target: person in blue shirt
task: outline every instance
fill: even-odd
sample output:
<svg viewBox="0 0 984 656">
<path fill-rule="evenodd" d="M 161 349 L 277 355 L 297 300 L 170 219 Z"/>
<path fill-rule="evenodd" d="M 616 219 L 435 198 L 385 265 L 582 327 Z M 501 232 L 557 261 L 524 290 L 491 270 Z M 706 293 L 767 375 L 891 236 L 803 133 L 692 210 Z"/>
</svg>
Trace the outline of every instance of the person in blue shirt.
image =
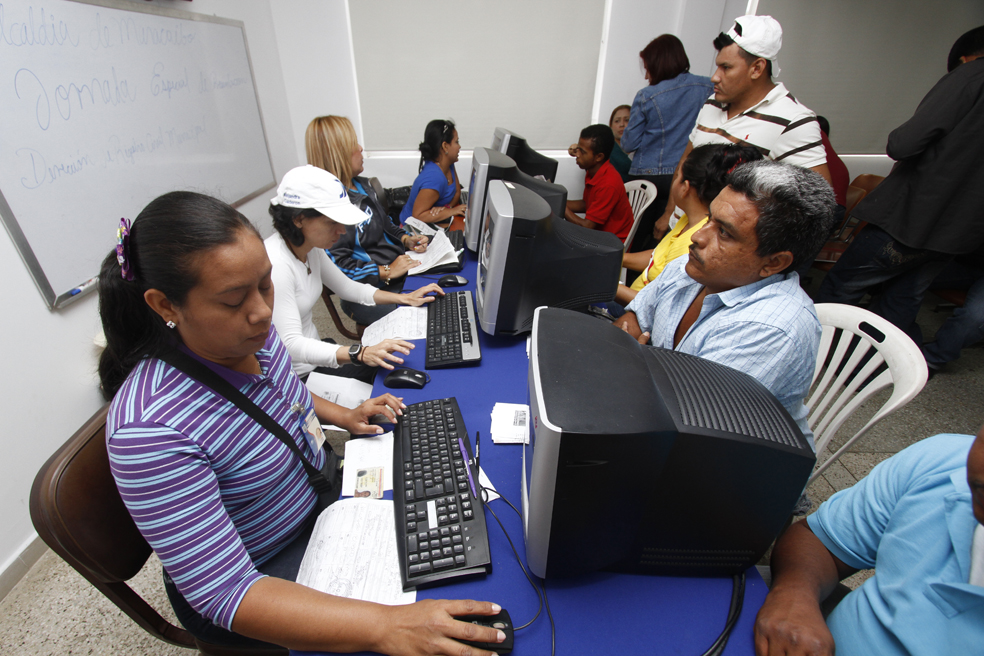
<svg viewBox="0 0 984 656">
<path fill-rule="evenodd" d="M 835 199 L 829 184 L 816 172 L 767 159 L 738 166 L 729 176 L 727 185 L 711 203 L 707 223 L 692 236 L 689 257 L 674 260 L 632 300 L 616 324 L 644 343 L 688 353 L 723 364 L 754 377 L 776 396 L 800 427 L 812 447 L 812 435 L 806 422 L 807 410 L 803 402 L 811 383 L 822 330 L 810 299 L 800 287 L 796 266 L 824 242 L 832 224 Z"/>
<path fill-rule="evenodd" d="M 657 196 L 640 221 L 630 252 L 652 248 L 656 241 L 652 235 L 654 223 L 664 212 L 674 172 L 686 146 L 700 109 L 714 90 L 710 78 L 691 74 L 689 61 L 682 43 L 675 35 L 663 34 L 649 43 L 640 53 L 648 85 L 637 93 L 631 107 L 629 122 L 621 136 L 620 147 L 626 153 L 634 152 L 628 179 L 644 179 L 654 183 L 657 189 Z"/>
<path fill-rule="evenodd" d="M 757 655 L 778 654 L 828 656 L 878 655 L 883 656 L 919 656 L 981 653 L 984 639 L 984 427 L 976 436 L 941 434 L 916 443 L 876 466 L 871 473 L 851 488 L 836 493 L 805 521 L 795 523 L 778 539 L 771 556 L 772 587 L 758 615 L 755 628 L 755 646 Z M 820 604 L 837 587 L 837 582 L 859 570 L 874 568 L 876 573 L 839 602 L 825 619 Z"/>
<path fill-rule="evenodd" d="M 400 214 L 400 220 L 402 224 L 411 216 L 427 223 L 432 223 L 440 227 L 449 226 L 454 216 L 464 216 L 466 207 L 461 201 L 461 187 L 454 166 L 458 160 L 460 145 L 454 123 L 449 120 L 438 119 L 429 122 L 425 130 L 424 140 L 418 145 L 421 153 L 420 171 L 414 182 L 407 202 Z"/>
</svg>

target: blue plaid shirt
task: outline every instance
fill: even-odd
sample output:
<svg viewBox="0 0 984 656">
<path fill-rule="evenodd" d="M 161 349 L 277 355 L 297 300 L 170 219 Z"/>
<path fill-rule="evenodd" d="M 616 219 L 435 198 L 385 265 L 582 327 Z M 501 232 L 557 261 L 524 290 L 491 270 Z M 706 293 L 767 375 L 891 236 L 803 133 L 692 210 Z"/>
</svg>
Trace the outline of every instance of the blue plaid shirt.
<svg viewBox="0 0 984 656">
<path fill-rule="evenodd" d="M 811 300 L 799 285 L 799 275 L 795 273 L 774 275 L 754 283 L 705 297 L 699 316 L 681 340 L 676 350 L 714 361 L 753 376 L 775 395 L 795 420 L 813 447 L 813 436 L 807 424 L 807 411 L 804 402 L 811 383 L 821 336 L 821 328 Z M 642 332 L 650 332 L 652 345 L 672 350 L 674 335 L 682 318 L 703 287 L 684 271 L 688 257 L 680 257 L 670 263 L 656 279 L 641 290 L 626 309 L 635 313 Z"/>
</svg>

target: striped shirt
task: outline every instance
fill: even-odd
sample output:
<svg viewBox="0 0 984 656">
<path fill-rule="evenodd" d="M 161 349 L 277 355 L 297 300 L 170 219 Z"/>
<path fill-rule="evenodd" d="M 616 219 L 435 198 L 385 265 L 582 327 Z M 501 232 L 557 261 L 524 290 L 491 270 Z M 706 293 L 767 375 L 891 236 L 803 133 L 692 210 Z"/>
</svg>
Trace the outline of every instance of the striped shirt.
<svg viewBox="0 0 984 656">
<path fill-rule="evenodd" d="M 821 327 L 812 302 L 799 285 L 799 275 L 795 273 L 777 274 L 756 282 L 705 297 L 699 316 L 674 350 L 714 361 L 750 375 L 764 385 L 785 407 L 814 448 L 813 437 L 807 423 L 807 411 L 804 401 L 811 383 L 820 341 Z M 659 276 L 639 292 L 626 309 L 635 313 L 642 332 L 651 332 L 650 344 L 672 350 L 675 333 L 684 315 L 703 287 L 684 270 L 689 258 L 681 257 L 669 263 Z"/>
<path fill-rule="evenodd" d="M 159 359 L 145 359 L 136 366 L 112 401 L 107 420 L 107 443 L 111 469 L 123 500 L 141 533 L 157 554 L 182 595 L 196 611 L 229 630 L 238 607 L 249 587 L 263 576 L 256 569 L 298 535 L 317 498 L 296 455 L 233 404 Z M 272 326 L 266 344 L 256 355 L 263 374 L 248 375 L 202 360 L 289 431 L 306 457 L 320 469 L 326 457 L 323 450 L 314 455 L 302 432 L 298 415 L 290 410 L 294 403 L 313 408 L 312 396 L 292 371 L 290 358 Z"/>
<path fill-rule="evenodd" d="M 820 166 L 826 162 L 826 155 L 815 113 L 801 104 L 779 82 L 760 102 L 728 120 L 727 106 L 715 100 L 713 96 L 707 99 L 697 118 L 697 122 L 689 137 L 694 148 L 707 144 L 733 143 L 757 147 L 766 158 L 808 168 Z"/>
</svg>

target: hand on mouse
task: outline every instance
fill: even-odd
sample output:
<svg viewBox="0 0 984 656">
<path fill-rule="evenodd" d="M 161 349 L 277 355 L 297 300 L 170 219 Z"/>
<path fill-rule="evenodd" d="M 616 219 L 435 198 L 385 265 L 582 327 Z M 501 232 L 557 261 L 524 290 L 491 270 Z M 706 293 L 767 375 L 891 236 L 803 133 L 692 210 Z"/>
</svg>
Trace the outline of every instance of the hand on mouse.
<svg viewBox="0 0 984 656">
<path fill-rule="evenodd" d="M 416 307 L 433 301 L 435 297 L 427 295 L 433 293 L 443 296 L 446 293 L 435 283 L 431 283 L 412 292 L 401 295 L 402 304 Z"/>
<path fill-rule="evenodd" d="M 402 409 L 407 408 L 400 399 L 389 393 L 367 400 L 355 409 L 345 409 L 345 419 L 336 424 L 354 434 L 381 434 L 385 432 L 381 426 L 372 425 L 368 422 L 373 417 L 381 414 L 394 424 L 398 415 L 402 415 Z"/>
<path fill-rule="evenodd" d="M 395 369 L 393 365 L 388 363 L 403 364 L 404 360 L 394 353 L 399 352 L 407 356 L 414 347 L 412 343 L 403 340 L 395 339 L 387 339 L 375 345 L 366 347 L 363 351 L 361 357 L 361 363 L 375 367 L 380 367 L 389 370 Z"/>
<path fill-rule="evenodd" d="M 496 643 L 502 642 L 506 635 L 498 630 L 456 620 L 454 616 L 467 615 L 496 615 L 501 609 L 495 604 L 470 600 L 422 600 L 412 604 L 386 607 L 388 617 L 385 624 L 386 630 L 381 632 L 379 644 L 373 650 L 386 654 L 414 655 L 437 654 L 452 654 L 464 656 L 477 656 L 489 654 L 489 652 L 464 645 L 455 640 L 460 639 Z"/>
</svg>

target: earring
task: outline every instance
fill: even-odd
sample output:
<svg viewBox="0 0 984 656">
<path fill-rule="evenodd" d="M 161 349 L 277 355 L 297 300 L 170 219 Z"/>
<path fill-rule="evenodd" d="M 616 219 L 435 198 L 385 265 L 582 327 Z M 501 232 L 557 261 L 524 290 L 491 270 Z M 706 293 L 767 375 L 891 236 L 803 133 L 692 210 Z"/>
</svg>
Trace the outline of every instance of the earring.
<svg viewBox="0 0 984 656">
<path fill-rule="evenodd" d="M 176 323 L 173 321 L 167 321 L 166 324 L 167 327 L 172 330 L 176 328 Z"/>
</svg>

